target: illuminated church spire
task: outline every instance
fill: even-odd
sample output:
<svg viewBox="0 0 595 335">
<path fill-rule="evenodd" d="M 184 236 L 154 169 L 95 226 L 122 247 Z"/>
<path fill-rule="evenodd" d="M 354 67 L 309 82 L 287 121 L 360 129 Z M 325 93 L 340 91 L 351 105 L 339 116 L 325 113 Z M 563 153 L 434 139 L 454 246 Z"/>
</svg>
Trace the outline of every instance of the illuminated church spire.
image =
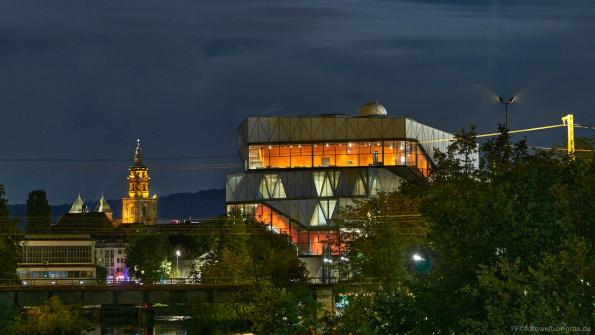
<svg viewBox="0 0 595 335">
<path fill-rule="evenodd" d="M 122 199 L 122 224 L 140 223 L 145 224 L 155 224 L 157 219 L 157 196 L 149 197 L 149 169 L 143 164 L 140 139 L 137 139 L 137 145 L 134 154 L 134 165 L 130 166 L 127 179 L 128 183 L 128 196 Z"/>
<path fill-rule="evenodd" d="M 129 172 L 128 178 L 129 189 L 128 193 L 130 198 L 149 198 L 149 180 L 150 180 L 148 168 L 142 164 L 142 157 L 141 152 L 140 139 L 137 139 L 137 145 L 135 150 L 134 159 L 134 165 L 130 167 Z"/>
<path fill-rule="evenodd" d="M 139 139 L 137 139 L 137 146 L 135 150 L 135 153 L 134 158 L 135 166 L 142 166 L 142 162 L 141 145 L 141 140 Z"/>
</svg>

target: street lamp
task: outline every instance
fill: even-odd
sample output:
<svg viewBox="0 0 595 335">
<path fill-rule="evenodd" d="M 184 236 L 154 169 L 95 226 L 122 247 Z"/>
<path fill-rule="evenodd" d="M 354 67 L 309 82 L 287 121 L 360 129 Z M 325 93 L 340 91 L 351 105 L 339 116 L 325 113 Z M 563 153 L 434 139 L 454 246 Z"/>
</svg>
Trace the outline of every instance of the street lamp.
<svg viewBox="0 0 595 335">
<path fill-rule="evenodd" d="M 406 262 L 407 269 L 413 273 L 418 274 L 425 274 L 430 272 L 433 263 L 432 258 L 431 251 L 427 247 L 423 246 L 416 246 L 410 250 L 406 253 L 407 257 Z"/>
<path fill-rule="evenodd" d="M 500 95 L 498 98 L 499 103 L 505 105 L 505 121 L 504 125 L 507 130 L 508 128 L 508 105 L 510 105 L 514 102 L 515 98 L 515 96 L 514 96 L 507 100 L 504 100 Z"/>
<path fill-rule="evenodd" d="M 181 252 L 180 250 L 176 250 L 176 268 L 177 272 L 176 272 L 179 277 L 179 257 L 181 256 Z"/>
<path fill-rule="evenodd" d="M 412 260 L 416 262 L 420 262 L 425 260 L 422 256 L 416 253 L 412 255 Z"/>
</svg>

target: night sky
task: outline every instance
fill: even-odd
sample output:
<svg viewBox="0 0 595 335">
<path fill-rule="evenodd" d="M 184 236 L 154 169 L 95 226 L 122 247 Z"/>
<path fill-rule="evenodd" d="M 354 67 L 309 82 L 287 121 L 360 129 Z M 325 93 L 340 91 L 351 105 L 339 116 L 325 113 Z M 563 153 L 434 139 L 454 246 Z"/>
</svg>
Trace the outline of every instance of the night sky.
<svg viewBox="0 0 595 335">
<path fill-rule="evenodd" d="M 511 129 L 559 123 L 562 115 L 573 112 L 577 123 L 595 124 L 595 1 L 512 1 L 460 1 L 236 0 L 144 0 L 140 1 L 118 0 L 0 0 L 0 183 L 5 184 L 10 203 L 22 203 L 31 189 L 45 189 L 52 204 L 71 202 L 78 192 L 91 201 L 103 192 L 110 199 L 125 195 L 127 167 L 131 164 L 136 138 L 141 138 L 152 178 L 151 192 L 160 195 L 224 187 L 224 174 L 240 169 L 221 164 L 238 164 L 236 130 L 243 118 L 250 115 L 294 115 L 332 113 L 353 114 L 365 101 L 380 100 L 390 115 L 406 116 L 451 132 L 474 123 L 480 132 L 493 131 L 503 119 L 503 108 L 496 103 L 496 95 L 519 95 L 518 103 L 510 108 Z M 563 142 L 564 128 L 527 136 L 531 145 L 549 146 Z M 585 130 L 576 135 L 595 135 Z"/>
</svg>

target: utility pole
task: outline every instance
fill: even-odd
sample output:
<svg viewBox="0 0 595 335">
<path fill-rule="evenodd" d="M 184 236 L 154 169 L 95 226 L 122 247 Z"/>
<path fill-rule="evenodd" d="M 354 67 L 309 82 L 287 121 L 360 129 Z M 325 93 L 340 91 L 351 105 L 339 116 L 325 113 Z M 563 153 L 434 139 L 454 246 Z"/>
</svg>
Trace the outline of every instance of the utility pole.
<svg viewBox="0 0 595 335">
<path fill-rule="evenodd" d="M 567 128 L 567 151 L 569 156 L 573 161 L 574 157 L 575 151 L 574 130 L 574 127 L 573 114 L 569 114 L 561 118 L 564 124 Z"/>
<path fill-rule="evenodd" d="M 499 103 L 505 105 L 505 121 L 504 126 L 506 129 L 510 129 L 508 127 L 508 106 L 512 104 L 515 100 L 515 98 L 514 96 L 508 99 L 509 100 L 504 100 L 500 95 L 498 98 Z"/>
</svg>

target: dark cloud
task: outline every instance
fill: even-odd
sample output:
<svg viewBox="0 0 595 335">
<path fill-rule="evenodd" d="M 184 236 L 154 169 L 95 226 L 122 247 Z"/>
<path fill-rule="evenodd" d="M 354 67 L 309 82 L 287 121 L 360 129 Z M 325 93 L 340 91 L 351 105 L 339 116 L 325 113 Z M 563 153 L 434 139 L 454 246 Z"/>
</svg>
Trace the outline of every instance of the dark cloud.
<svg viewBox="0 0 595 335">
<path fill-rule="evenodd" d="M 233 169 L 203 169 L 206 164 L 237 163 L 236 128 L 247 115 L 280 115 L 334 113 L 353 113 L 362 102 L 380 99 L 392 115 L 405 115 L 440 128 L 453 131 L 473 123 L 482 131 L 491 131 L 502 118 L 502 110 L 495 102 L 496 93 L 507 96 L 520 93 L 518 104 L 512 107 L 510 119 L 514 128 L 556 123 L 562 114 L 573 112 L 581 123 L 595 123 L 594 106 L 595 46 L 589 37 L 595 33 L 595 6 L 589 1 L 575 1 L 571 6 L 565 1 L 308 1 L 180 0 L 158 1 L 0 0 L 0 158 L 130 158 L 137 136 L 143 139 L 146 157 L 185 157 L 218 156 L 200 160 L 148 161 L 153 177 L 152 189 L 159 194 L 224 187 L 224 174 Z M 29 189 L 46 188 L 53 203 L 69 202 L 77 191 L 90 198 L 103 192 L 109 197 L 120 197 L 125 191 L 126 161 L 57 162 L 0 162 L 0 183 L 5 183 L 11 202 L 23 202 Z M 533 145 L 549 145 L 563 141 L 562 130 L 528 137 Z"/>
</svg>

